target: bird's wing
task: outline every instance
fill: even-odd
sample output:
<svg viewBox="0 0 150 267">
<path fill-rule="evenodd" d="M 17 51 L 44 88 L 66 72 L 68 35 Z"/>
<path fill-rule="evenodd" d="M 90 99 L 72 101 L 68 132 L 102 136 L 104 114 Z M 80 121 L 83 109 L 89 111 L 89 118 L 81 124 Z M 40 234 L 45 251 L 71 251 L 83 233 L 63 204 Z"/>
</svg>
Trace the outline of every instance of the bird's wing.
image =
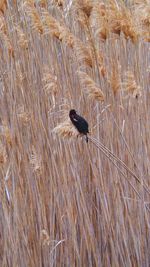
<svg viewBox="0 0 150 267">
<path fill-rule="evenodd" d="M 71 119 L 76 122 L 78 121 L 78 119 L 74 118 Z"/>
</svg>

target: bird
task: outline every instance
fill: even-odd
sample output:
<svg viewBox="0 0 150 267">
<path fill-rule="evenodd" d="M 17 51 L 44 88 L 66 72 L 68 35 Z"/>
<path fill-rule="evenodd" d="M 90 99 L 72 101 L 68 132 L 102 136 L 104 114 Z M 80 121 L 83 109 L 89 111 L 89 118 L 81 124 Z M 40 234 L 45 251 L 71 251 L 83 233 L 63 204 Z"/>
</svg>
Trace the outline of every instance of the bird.
<svg viewBox="0 0 150 267">
<path fill-rule="evenodd" d="M 89 133 L 88 126 L 89 128 L 88 123 L 84 118 L 77 114 L 77 112 L 73 109 L 71 109 L 69 113 L 69 116 L 71 121 L 78 131 L 80 133 L 84 134 L 86 137 L 86 141 L 88 144 L 88 138 L 87 134 Z"/>
</svg>

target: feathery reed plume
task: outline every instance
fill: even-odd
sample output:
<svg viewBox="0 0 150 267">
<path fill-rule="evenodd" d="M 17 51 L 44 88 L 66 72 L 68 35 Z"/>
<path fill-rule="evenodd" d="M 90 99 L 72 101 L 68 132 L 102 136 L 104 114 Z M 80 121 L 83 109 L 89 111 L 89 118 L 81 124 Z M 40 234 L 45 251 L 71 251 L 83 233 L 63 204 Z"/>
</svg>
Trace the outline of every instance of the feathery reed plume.
<svg viewBox="0 0 150 267">
<path fill-rule="evenodd" d="M 88 24 L 89 19 L 85 13 L 75 5 L 74 6 L 72 10 L 73 10 L 73 15 L 75 19 L 75 21 L 79 22 L 79 23 L 84 29 L 86 32 L 87 26 L 87 22 Z"/>
<path fill-rule="evenodd" d="M 73 125 L 70 120 L 71 119 L 68 119 L 66 120 L 62 123 L 61 123 L 54 128 L 53 131 L 53 132 L 58 134 L 59 136 L 67 138 L 76 137 L 78 137 L 80 134 L 79 133 Z"/>
<path fill-rule="evenodd" d="M 7 26 L 6 25 L 5 20 L 3 16 L 0 16 L 0 36 L 2 40 L 4 43 L 4 48 L 5 46 L 8 50 L 9 56 L 15 57 L 14 56 L 14 50 L 12 46 L 8 32 Z"/>
<path fill-rule="evenodd" d="M 10 129 L 7 125 L 6 122 L 2 122 L 2 125 L 0 127 L 0 136 L 3 136 L 6 142 L 6 144 L 10 145 L 11 147 L 12 143 L 12 138 Z"/>
<path fill-rule="evenodd" d="M 23 6 L 25 7 L 26 14 L 30 17 L 32 26 L 32 29 L 38 31 L 41 35 L 43 32 L 43 27 L 41 19 L 39 14 L 34 4 L 34 1 L 28 0 L 25 1 Z"/>
<path fill-rule="evenodd" d="M 16 84 L 19 85 L 20 89 L 22 90 L 23 81 L 25 77 L 23 73 L 22 72 L 21 68 L 20 63 L 19 61 L 16 61 Z"/>
<path fill-rule="evenodd" d="M 129 39 L 130 38 L 133 43 L 136 43 L 138 40 L 139 34 L 137 30 L 136 25 L 134 22 L 133 15 L 132 15 L 130 10 L 126 8 L 125 7 L 122 11 L 121 28 L 122 32 L 123 32 L 126 39 Z"/>
<path fill-rule="evenodd" d="M 1 140 L 0 142 L 0 166 L 4 165 L 7 161 L 7 155 L 5 146 L 1 143 Z"/>
<path fill-rule="evenodd" d="M 18 40 L 17 38 L 18 43 L 21 48 L 26 49 L 28 48 L 28 41 L 20 26 L 17 26 L 16 29 Z"/>
<path fill-rule="evenodd" d="M 73 2 L 73 8 L 72 8 L 74 16 L 75 16 L 76 21 L 78 21 L 81 25 L 81 26 L 85 27 L 87 24 L 89 20 L 90 15 L 93 7 L 93 2 L 90 0 L 78 0 Z"/>
<path fill-rule="evenodd" d="M 55 74 L 51 72 L 48 66 L 46 66 L 44 67 L 43 78 L 42 80 L 44 84 L 43 90 L 44 88 L 45 93 L 49 95 L 50 94 L 54 95 L 54 96 L 56 95 L 58 91 L 57 77 L 58 76 L 54 75 Z"/>
<path fill-rule="evenodd" d="M 103 55 L 101 51 L 98 51 L 98 49 L 96 49 L 96 53 L 97 61 L 99 69 L 100 76 L 101 74 L 104 78 L 106 75 L 106 70 L 104 66 L 104 59 Z"/>
<path fill-rule="evenodd" d="M 4 33 L 2 34 L 7 34 L 7 28 L 6 23 L 4 17 L 5 16 L 0 15 L 0 32 Z"/>
<path fill-rule="evenodd" d="M 50 236 L 49 236 L 47 231 L 44 229 L 41 231 L 41 241 L 43 246 L 48 245 L 49 247 L 50 243 Z"/>
<path fill-rule="evenodd" d="M 121 35 L 120 34 L 121 30 L 127 38 L 130 37 L 133 42 L 137 39 L 135 28 L 134 19 L 133 21 L 132 15 L 130 11 L 124 4 L 125 3 L 117 3 L 116 1 L 112 0 L 110 0 L 109 4 L 107 7 L 107 13 L 109 26 L 110 32 Z"/>
<path fill-rule="evenodd" d="M 72 33 L 69 30 L 64 24 L 63 22 L 60 22 L 51 15 L 46 11 L 45 10 L 42 14 L 42 18 L 44 26 L 45 34 L 50 34 L 61 41 L 65 43 L 69 46 L 72 47 L 74 43 L 74 37 Z"/>
<path fill-rule="evenodd" d="M 0 33 L 1 38 L 4 40 L 4 43 L 8 50 L 9 57 L 10 56 L 14 57 L 14 50 L 11 43 L 9 36 L 6 34 Z"/>
<path fill-rule="evenodd" d="M 101 39 L 105 41 L 108 37 L 110 32 L 117 34 L 120 34 L 121 30 L 121 24 L 122 14 L 120 9 L 116 3 L 117 2 L 111 1 L 110 0 L 109 5 L 105 5 L 104 3 L 99 3 L 94 5 L 93 10 L 91 16 L 91 26 L 95 28 L 96 29 L 95 34 L 100 36 Z"/>
<path fill-rule="evenodd" d="M 55 6 L 62 7 L 63 7 L 64 3 L 64 0 L 53 0 L 52 4 L 53 3 L 57 5 Z"/>
<path fill-rule="evenodd" d="M 108 20 L 107 14 L 106 7 L 104 3 L 99 3 L 94 5 L 92 10 L 91 13 L 90 20 L 90 24 L 93 29 L 94 33 L 95 31 L 95 36 L 100 36 L 100 39 L 104 41 L 108 38 L 109 31 Z"/>
<path fill-rule="evenodd" d="M 46 11 L 44 11 L 42 15 L 42 18 L 44 26 L 45 34 L 50 34 L 61 41 L 68 45 L 68 46 L 72 48 L 74 43 L 74 37 L 73 35 L 66 26 L 62 23 L 61 23 L 52 16 Z"/>
<path fill-rule="evenodd" d="M 0 3 L 0 11 L 3 15 L 4 14 L 6 9 L 7 9 L 8 5 L 7 4 L 7 0 L 1 0 Z"/>
<path fill-rule="evenodd" d="M 91 48 L 91 46 L 88 46 L 83 43 L 83 42 L 76 38 L 74 40 L 74 51 L 78 62 L 82 65 L 86 65 L 90 67 L 94 66 L 93 65 L 93 59 L 92 61 L 93 52 Z"/>
<path fill-rule="evenodd" d="M 81 84 L 86 93 L 87 93 L 88 97 L 89 97 L 94 100 L 99 101 L 104 101 L 105 99 L 104 93 L 102 91 L 98 86 L 88 74 L 82 71 L 77 71 L 77 72 L 79 76 L 79 78 L 81 82 Z"/>
<path fill-rule="evenodd" d="M 61 41 L 65 44 L 72 48 L 73 48 L 74 44 L 74 40 L 75 38 L 73 34 L 69 31 L 69 29 L 64 26 L 62 27 L 61 28 L 59 39 Z"/>
<path fill-rule="evenodd" d="M 59 39 L 61 31 L 61 29 L 62 25 L 52 16 L 47 12 L 49 11 L 44 11 L 42 14 L 42 19 L 44 27 L 45 33 L 45 34 L 49 34 L 49 33 L 51 34 L 58 39 Z"/>
<path fill-rule="evenodd" d="M 109 81 L 113 92 L 114 94 L 115 95 L 116 95 L 121 86 L 121 76 L 120 72 L 121 70 L 121 66 L 116 63 L 118 62 L 112 64 L 112 69 L 111 74 L 110 81 Z"/>
<path fill-rule="evenodd" d="M 115 1 L 110 1 L 110 5 L 104 5 L 106 4 L 102 3 L 95 4 L 92 10 L 90 18 L 92 28 L 95 29 L 95 36 L 99 35 L 101 39 L 105 41 L 108 37 L 110 33 L 111 32 L 116 34 L 120 34 L 121 30 L 124 34 L 124 35 L 127 39 L 131 39 L 133 43 L 136 43 L 138 39 L 138 34 L 135 23 L 134 22 L 133 17 L 129 9 L 128 9 L 123 5 L 119 7 L 117 6 Z"/>
<path fill-rule="evenodd" d="M 112 0 L 110 2 L 110 4 L 108 7 L 108 19 L 109 23 L 110 31 L 117 34 L 120 34 L 121 30 L 123 32 L 126 39 L 128 39 L 130 38 L 133 43 L 137 43 L 139 33 L 138 35 L 137 27 L 134 21 L 133 16 L 133 15 L 129 9 L 122 3 L 120 7 L 117 3 L 116 5 L 116 1 Z"/>
<path fill-rule="evenodd" d="M 141 89 L 139 85 L 137 85 L 133 72 L 129 70 L 129 72 L 128 70 L 125 74 L 125 78 L 123 82 L 123 87 L 124 87 L 123 91 L 125 91 L 134 97 L 137 97 L 141 95 Z"/>
<path fill-rule="evenodd" d="M 54 107 L 56 103 L 56 96 L 58 92 L 57 76 L 50 70 L 48 66 L 45 66 L 44 68 L 43 77 L 42 81 L 44 85 L 43 88 L 44 91 L 46 95 L 51 97 L 52 98 L 53 106 Z"/>
<path fill-rule="evenodd" d="M 147 32 L 143 32 L 142 36 L 144 37 L 144 41 L 149 42 L 150 42 L 150 33 L 146 31 Z"/>
<path fill-rule="evenodd" d="M 103 65 L 104 61 L 104 58 L 102 52 L 97 49 L 96 52 L 97 59 L 98 63 L 100 66 Z"/>
<path fill-rule="evenodd" d="M 78 10 L 80 10 L 88 17 L 90 16 L 93 6 L 93 1 L 91 0 L 77 0 L 75 3 L 76 6 Z"/>
<path fill-rule="evenodd" d="M 120 35 L 121 29 L 122 12 L 121 7 L 119 7 L 118 3 L 117 5 L 115 1 L 111 0 L 108 6 L 107 12 L 109 13 L 107 14 L 109 23 L 110 32 Z"/>
<path fill-rule="evenodd" d="M 24 106 L 20 106 L 17 110 L 17 116 L 20 122 L 22 122 L 23 125 L 28 125 L 29 122 L 31 118 L 30 119 L 30 115 L 27 111 L 26 113 Z"/>
<path fill-rule="evenodd" d="M 140 36 L 142 36 L 146 42 L 147 41 L 150 42 L 150 5 L 149 1 L 140 1 L 134 5 L 134 17 L 140 33 Z"/>
<path fill-rule="evenodd" d="M 102 75 L 104 78 L 106 75 L 106 69 L 102 64 L 99 68 L 99 72 L 101 76 Z"/>
<path fill-rule="evenodd" d="M 39 6 L 43 8 L 47 8 L 48 6 L 47 0 L 39 0 L 38 3 Z"/>
<path fill-rule="evenodd" d="M 34 147 L 33 145 L 32 147 L 32 152 L 30 156 L 30 162 L 32 169 L 34 173 L 41 173 L 42 167 L 42 161 L 40 155 L 39 156 L 35 148 Z"/>
<path fill-rule="evenodd" d="M 33 8 L 35 7 L 35 0 L 24 0 L 23 5 L 26 6 Z"/>
<path fill-rule="evenodd" d="M 146 2 L 141 1 L 139 4 L 135 5 L 134 16 L 136 19 L 137 17 L 140 22 L 141 23 L 138 23 L 139 25 L 140 26 L 142 22 L 142 26 L 149 27 L 150 25 L 150 5 L 149 1 L 144 1 Z"/>
</svg>

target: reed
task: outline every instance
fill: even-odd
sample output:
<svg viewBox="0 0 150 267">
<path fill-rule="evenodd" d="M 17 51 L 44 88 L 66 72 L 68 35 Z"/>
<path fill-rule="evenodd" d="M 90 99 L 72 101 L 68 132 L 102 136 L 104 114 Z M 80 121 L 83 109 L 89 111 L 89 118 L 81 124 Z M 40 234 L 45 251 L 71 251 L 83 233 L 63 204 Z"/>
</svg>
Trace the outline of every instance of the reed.
<svg viewBox="0 0 150 267">
<path fill-rule="evenodd" d="M 26 0 L 14 1 L 0 1 L 0 178 L 0 266 L 5 267 L 43 266 L 47 267 L 104 266 L 130 266 L 149 267 L 150 251 L 150 232 L 149 228 L 150 216 L 150 166 L 149 161 L 150 157 L 149 88 L 149 46 L 150 6 L 148 0 L 110 0 L 106 1 L 88 0 L 56 0 Z M 69 119 L 69 109 L 74 109 L 80 114 L 87 119 L 89 126 L 88 143 L 86 143 L 85 136 L 79 133 Z"/>
</svg>

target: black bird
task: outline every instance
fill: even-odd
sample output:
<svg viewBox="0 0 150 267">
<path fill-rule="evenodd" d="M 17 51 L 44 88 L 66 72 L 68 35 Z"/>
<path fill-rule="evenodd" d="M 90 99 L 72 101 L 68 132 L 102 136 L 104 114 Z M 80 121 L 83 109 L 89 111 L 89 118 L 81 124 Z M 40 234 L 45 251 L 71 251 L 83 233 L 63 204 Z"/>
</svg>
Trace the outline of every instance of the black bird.
<svg viewBox="0 0 150 267">
<path fill-rule="evenodd" d="M 87 133 L 89 133 L 88 126 L 88 124 L 86 120 L 82 117 L 78 115 L 74 109 L 72 109 L 71 111 L 70 109 L 69 116 L 71 121 L 78 131 L 78 132 L 83 134 L 86 135 L 86 142 L 88 142 L 88 138 Z"/>
</svg>

